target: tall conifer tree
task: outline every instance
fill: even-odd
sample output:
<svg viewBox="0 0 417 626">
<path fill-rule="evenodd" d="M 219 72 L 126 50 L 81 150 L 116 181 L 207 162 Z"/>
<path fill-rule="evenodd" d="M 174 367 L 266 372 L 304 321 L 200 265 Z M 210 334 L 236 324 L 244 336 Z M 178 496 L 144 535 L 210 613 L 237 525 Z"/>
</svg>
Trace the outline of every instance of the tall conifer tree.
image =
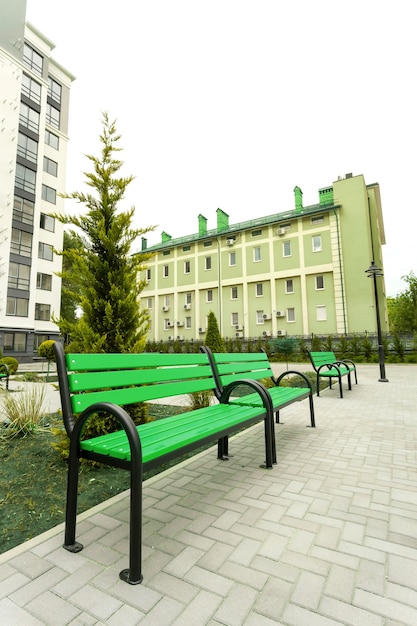
<svg viewBox="0 0 417 626">
<path fill-rule="evenodd" d="M 75 200 L 86 207 L 86 212 L 79 215 L 54 215 L 60 221 L 75 228 L 69 232 L 81 238 L 85 245 L 81 251 L 78 246 L 61 251 L 67 262 L 61 275 L 64 279 L 70 275 L 73 287 L 72 294 L 76 299 L 82 317 L 72 322 L 61 317 L 57 322 L 62 334 L 70 337 L 70 350 L 84 352 L 138 352 L 144 350 L 149 322 L 148 309 L 141 310 L 139 296 L 145 284 L 138 273 L 144 270 L 151 253 L 142 252 L 132 255 L 132 246 L 139 236 L 154 229 L 155 225 L 138 229 L 131 228 L 132 219 L 135 211 L 134 207 L 126 211 L 118 211 L 118 203 L 123 199 L 127 186 L 133 181 L 133 176 L 121 177 L 117 175 L 124 162 L 115 157 L 121 149 L 116 145 L 120 139 L 114 122 L 110 122 L 108 114 L 104 112 L 102 121 L 103 127 L 100 140 L 102 146 L 100 157 L 86 155 L 93 167 L 93 172 L 84 172 L 87 184 L 95 193 L 76 192 L 64 194 L 65 198 Z"/>
</svg>

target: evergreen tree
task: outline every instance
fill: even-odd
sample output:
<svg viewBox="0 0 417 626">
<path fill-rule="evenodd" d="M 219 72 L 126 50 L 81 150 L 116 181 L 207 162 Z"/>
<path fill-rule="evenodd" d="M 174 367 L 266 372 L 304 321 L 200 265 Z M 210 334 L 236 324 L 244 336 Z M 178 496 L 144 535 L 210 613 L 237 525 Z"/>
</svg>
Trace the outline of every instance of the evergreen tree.
<svg viewBox="0 0 417 626">
<path fill-rule="evenodd" d="M 213 352 L 220 353 L 225 353 L 225 345 L 222 337 L 221 337 L 216 317 L 214 312 L 210 311 L 208 317 L 208 322 L 206 335 L 204 344 Z"/>
<path fill-rule="evenodd" d="M 70 235 L 81 238 L 84 244 L 81 250 L 78 245 L 61 251 L 65 260 L 62 279 L 71 279 L 70 292 L 81 312 L 81 318 L 73 320 L 61 316 L 57 323 L 62 334 L 70 336 L 70 350 L 82 352 L 138 352 L 144 350 L 149 322 L 149 312 L 140 308 L 139 295 L 145 284 L 143 280 L 139 280 L 139 272 L 146 269 L 146 262 L 152 254 L 144 252 L 131 255 L 132 245 L 139 236 L 155 228 L 132 229 L 131 224 L 134 213 L 134 207 L 127 211 L 118 211 L 118 204 L 123 198 L 127 187 L 133 180 L 133 176 L 123 177 L 116 176 L 124 163 L 116 157 L 116 153 L 122 149 L 116 146 L 120 138 L 116 131 L 115 123 L 109 121 L 108 115 L 104 112 L 102 121 L 103 129 L 99 139 L 102 145 L 100 157 L 86 155 L 94 167 L 91 173 L 84 172 L 86 183 L 96 193 L 73 192 L 62 197 L 78 201 L 87 208 L 86 214 L 76 215 L 53 215 L 60 221 L 75 228 Z"/>
</svg>

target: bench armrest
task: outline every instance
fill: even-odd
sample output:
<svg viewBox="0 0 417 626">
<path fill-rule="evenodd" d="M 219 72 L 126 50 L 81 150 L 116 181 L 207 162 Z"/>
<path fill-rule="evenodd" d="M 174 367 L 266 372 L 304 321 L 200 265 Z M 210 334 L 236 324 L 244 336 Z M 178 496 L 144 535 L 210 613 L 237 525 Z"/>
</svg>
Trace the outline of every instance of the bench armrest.
<svg viewBox="0 0 417 626">
<path fill-rule="evenodd" d="M 0 366 L 0 372 L 3 368 L 5 371 L 5 375 L 8 376 L 9 376 L 9 370 L 8 366 L 4 363 L 1 363 Z"/>
<path fill-rule="evenodd" d="M 327 370 L 336 369 L 340 375 L 340 372 L 341 374 L 339 364 L 336 362 L 332 363 L 323 364 L 316 370 L 318 375 L 319 373 L 320 375 L 320 371 L 325 368 L 329 369 Z"/>
<path fill-rule="evenodd" d="M 261 398 L 263 405 L 267 412 L 270 418 L 272 419 L 273 411 L 272 401 L 270 395 L 265 387 L 259 382 L 255 380 L 249 379 L 242 379 L 240 380 L 234 381 L 228 384 L 222 391 L 219 398 L 219 403 L 228 403 L 234 389 L 240 386 L 248 386 L 252 388 Z"/>
<path fill-rule="evenodd" d="M 306 385 L 310 390 L 311 393 L 312 391 L 312 385 L 310 381 L 307 376 L 303 373 L 298 371 L 292 370 L 288 370 L 284 372 L 277 378 L 274 377 L 273 380 L 276 386 L 279 386 L 281 381 L 286 375 L 291 374 L 299 376 L 304 379 L 305 383 L 306 381 Z"/>
</svg>

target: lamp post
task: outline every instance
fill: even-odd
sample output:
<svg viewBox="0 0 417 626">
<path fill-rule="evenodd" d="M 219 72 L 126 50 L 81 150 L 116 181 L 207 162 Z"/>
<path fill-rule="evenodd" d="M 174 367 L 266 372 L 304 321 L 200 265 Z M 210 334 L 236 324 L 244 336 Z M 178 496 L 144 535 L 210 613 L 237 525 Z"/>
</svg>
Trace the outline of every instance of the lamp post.
<svg viewBox="0 0 417 626">
<path fill-rule="evenodd" d="M 385 373 L 385 357 L 383 344 L 382 339 L 379 305 L 377 285 L 376 278 L 383 276 L 382 269 L 377 266 L 373 260 L 372 261 L 370 266 L 365 272 L 368 277 L 372 277 L 373 281 L 374 288 L 374 292 L 376 315 L 377 326 L 378 342 L 378 349 L 379 361 L 380 375 L 379 382 L 388 382 Z"/>
</svg>

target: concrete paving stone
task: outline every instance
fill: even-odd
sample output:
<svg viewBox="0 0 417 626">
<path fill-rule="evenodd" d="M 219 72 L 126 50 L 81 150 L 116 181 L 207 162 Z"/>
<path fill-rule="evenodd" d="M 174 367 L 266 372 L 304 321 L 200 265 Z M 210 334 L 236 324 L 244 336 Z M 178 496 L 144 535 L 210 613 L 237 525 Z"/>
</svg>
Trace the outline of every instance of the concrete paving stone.
<svg viewBox="0 0 417 626">
<path fill-rule="evenodd" d="M 183 551 L 170 561 L 164 568 L 164 572 L 171 575 L 179 577 L 183 576 L 192 567 L 198 562 L 204 554 L 204 551 L 189 547 L 185 547 Z"/>
<path fill-rule="evenodd" d="M 350 603 L 352 599 L 355 586 L 357 573 L 353 570 L 336 565 L 331 565 L 324 589 L 326 596 L 335 598 L 344 602 Z M 364 575 L 366 575 L 364 569 L 363 571 Z"/>
<path fill-rule="evenodd" d="M 144 618 L 145 614 L 138 610 L 130 606 L 126 605 L 122 605 L 115 613 L 106 620 L 106 626 L 136 626 L 143 621 L 140 621 Z"/>
<path fill-rule="evenodd" d="M 387 579 L 387 563 L 382 564 L 365 560 L 361 560 L 357 574 L 356 586 L 364 590 L 375 594 L 384 595 Z"/>
<path fill-rule="evenodd" d="M 269 618 L 253 611 L 247 616 L 245 622 L 245 626 L 285 626 L 283 623 Z"/>
<path fill-rule="evenodd" d="M 108 626 L 103 624 L 103 622 L 99 621 L 94 617 L 86 613 L 82 613 L 75 618 L 75 619 L 70 621 L 67 626 Z"/>
<path fill-rule="evenodd" d="M 202 556 L 198 562 L 198 564 L 201 568 L 209 570 L 215 572 L 217 572 L 221 567 L 229 558 L 235 547 L 219 542 L 215 542 L 208 550 L 204 551 Z"/>
<path fill-rule="evenodd" d="M 323 596 L 319 606 L 319 613 L 332 619 L 337 620 L 349 626 L 383 626 L 384 622 L 381 615 L 379 615 L 365 609 L 354 606 L 350 603 L 343 602 L 337 599 Z"/>
<path fill-rule="evenodd" d="M 325 526 L 323 525 L 320 529 L 316 536 L 315 545 L 332 550 L 337 549 L 343 529 L 344 528 L 338 528 L 331 526 Z"/>
<path fill-rule="evenodd" d="M 65 599 L 69 598 L 71 595 L 97 577 L 104 569 L 95 563 L 91 562 L 86 564 L 83 568 L 75 573 L 65 577 L 63 580 L 51 587 L 51 591 Z"/>
<path fill-rule="evenodd" d="M 281 562 L 299 569 L 308 571 L 327 576 L 329 570 L 332 562 L 310 555 L 302 555 L 298 553 L 287 550 L 281 555 Z"/>
<path fill-rule="evenodd" d="M 35 578 L 9 595 L 9 598 L 16 604 L 22 607 L 24 607 L 34 599 L 40 596 L 58 582 L 66 578 L 67 574 L 64 570 L 57 568 L 52 568 Z"/>
<path fill-rule="evenodd" d="M 25 608 L 32 613 L 45 624 L 52 624 L 55 626 L 66 626 L 69 622 L 77 617 L 81 613 L 80 609 L 49 591 L 46 591 L 29 602 Z"/>
<path fill-rule="evenodd" d="M 387 618 L 399 621 L 404 626 L 415 626 L 417 623 L 417 609 L 391 599 L 376 595 L 363 590 L 357 589 L 354 595 L 353 604 L 368 611 Z"/>
<path fill-rule="evenodd" d="M 204 537 L 213 541 L 218 541 L 222 543 L 225 543 L 231 546 L 237 546 L 240 542 L 242 538 L 241 536 L 237 536 L 234 532 L 230 532 L 220 529 L 216 528 L 212 526 L 208 527 L 204 533 Z M 199 543 L 194 539 L 195 546 Z"/>
<path fill-rule="evenodd" d="M 10 565 L 29 578 L 32 579 L 36 578 L 53 567 L 54 566 L 35 554 L 29 551 L 19 555 L 10 561 Z"/>
<path fill-rule="evenodd" d="M 242 540 L 229 557 L 230 561 L 245 566 L 249 566 L 252 560 L 259 552 L 259 550 L 262 542 L 247 538 L 243 538 Z"/>
<path fill-rule="evenodd" d="M 76 590 L 72 595 L 70 599 L 70 602 L 82 610 L 87 611 L 95 617 L 104 621 L 106 620 L 116 611 L 122 606 L 122 602 L 90 584 L 87 584 Z"/>
<path fill-rule="evenodd" d="M 295 552 L 299 552 L 305 554 L 309 552 L 311 547 L 315 542 L 316 537 L 315 533 L 314 533 L 298 529 L 296 529 L 290 540 L 288 545 L 289 549 Z"/>
<path fill-rule="evenodd" d="M 356 543 L 362 543 L 364 535 L 366 528 L 364 525 L 351 522 L 345 522 L 341 535 L 341 536 L 344 541 Z"/>
<path fill-rule="evenodd" d="M 221 604 L 214 615 L 214 619 L 227 626 L 241 626 L 244 622 L 249 612 L 252 608 L 257 598 L 257 591 L 241 584 L 235 584 Z"/>
<path fill-rule="evenodd" d="M 186 607 L 178 618 L 172 622 L 172 626 L 195 626 L 198 624 L 209 624 L 209 621 L 222 601 L 222 598 L 215 594 L 202 590 L 197 595 Z"/>
<path fill-rule="evenodd" d="M 9 597 L 15 592 L 20 589 L 24 589 L 27 584 L 32 580 L 19 572 L 14 571 L 10 571 L 10 568 L 7 568 L 9 573 L 8 577 L 3 579 L 2 583 L 0 586 L 0 599 Z"/>
<path fill-rule="evenodd" d="M 346 621 L 339 621 L 322 615 L 315 612 L 293 604 L 288 604 L 282 614 L 282 623 L 289 626 L 334 626 L 338 624 L 345 625 Z"/>
<path fill-rule="evenodd" d="M 111 596 L 118 599 L 123 603 L 141 611 L 146 614 L 160 601 L 163 596 L 143 583 L 139 585 L 129 585 L 119 579 L 114 583 L 115 579 L 113 575 L 113 585 L 107 588 L 107 593 Z"/>
<path fill-rule="evenodd" d="M 386 588 L 386 597 L 391 599 L 402 603 L 412 607 L 417 608 L 417 591 L 408 587 L 401 585 L 391 583 L 387 583 Z"/>
<path fill-rule="evenodd" d="M 388 581 L 409 587 L 409 588 L 417 590 L 417 560 L 393 554 L 391 554 L 388 559 L 387 576 Z"/>
<path fill-rule="evenodd" d="M 198 592 L 198 589 L 194 582 L 190 577 L 190 571 L 195 571 L 195 565 L 191 568 L 185 572 L 181 579 L 164 571 L 156 573 L 148 582 L 148 586 L 155 591 L 160 593 L 162 597 L 167 596 L 179 601 L 184 605 L 187 605 L 195 596 Z"/>
<path fill-rule="evenodd" d="M 6 597 L 0 600 L 0 609 L 1 623 L 5 626 L 42 626 L 46 623 L 40 620 L 26 610 L 21 608 Z"/>
<path fill-rule="evenodd" d="M 302 606 L 316 611 L 319 605 L 326 580 L 326 577 L 309 572 L 302 572 L 298 580 L 292 593 L 290 602 Z"/>
<path fill-rule="evenodd" d="M 283 580 L 274 579 L 270 578 L 258 596 L 254 605 L 254 610 L 272 619 L 280 620 L 283 612 L 290 599 L 293 589 L 293 585 Z"/>
<path fill-rule="evenodd" d="M 226 560 L 217 571 L 219 574 L 237 582 L 255 589 L 259 591 L 264 587 L 268 579 L 268 575 L 255 569 L 252 565 L 248 567 L 235 563 Z"/>
<path fill-rule="evenodd" d="M 340 541 L 338 548 L 339 551 L 346 554 L 381 563 L 385 563 L 386 554 L 383 551 L 374 549 L 355 543 L 344 541 Z"/>
<path fill-rule="evenodd" d="M 187 572 L 184 578 L 195 586 L 220 595 L 224 597 L 229 593 L 232 586 L 233 586 L 233 582 L 220 575 L 197 566 L 196 566 Z"/>
<path fill-rule="evenodd" d="M 169 597 L 162 597 L 159 603 L 146 615 L 141 619 L 140 624 L 143 626 L 154 626 L 162 624 L 167 626 L 171 626 L 177 617 L 183 612 L 184 606 L 180 603 Z"/>
</svg>

